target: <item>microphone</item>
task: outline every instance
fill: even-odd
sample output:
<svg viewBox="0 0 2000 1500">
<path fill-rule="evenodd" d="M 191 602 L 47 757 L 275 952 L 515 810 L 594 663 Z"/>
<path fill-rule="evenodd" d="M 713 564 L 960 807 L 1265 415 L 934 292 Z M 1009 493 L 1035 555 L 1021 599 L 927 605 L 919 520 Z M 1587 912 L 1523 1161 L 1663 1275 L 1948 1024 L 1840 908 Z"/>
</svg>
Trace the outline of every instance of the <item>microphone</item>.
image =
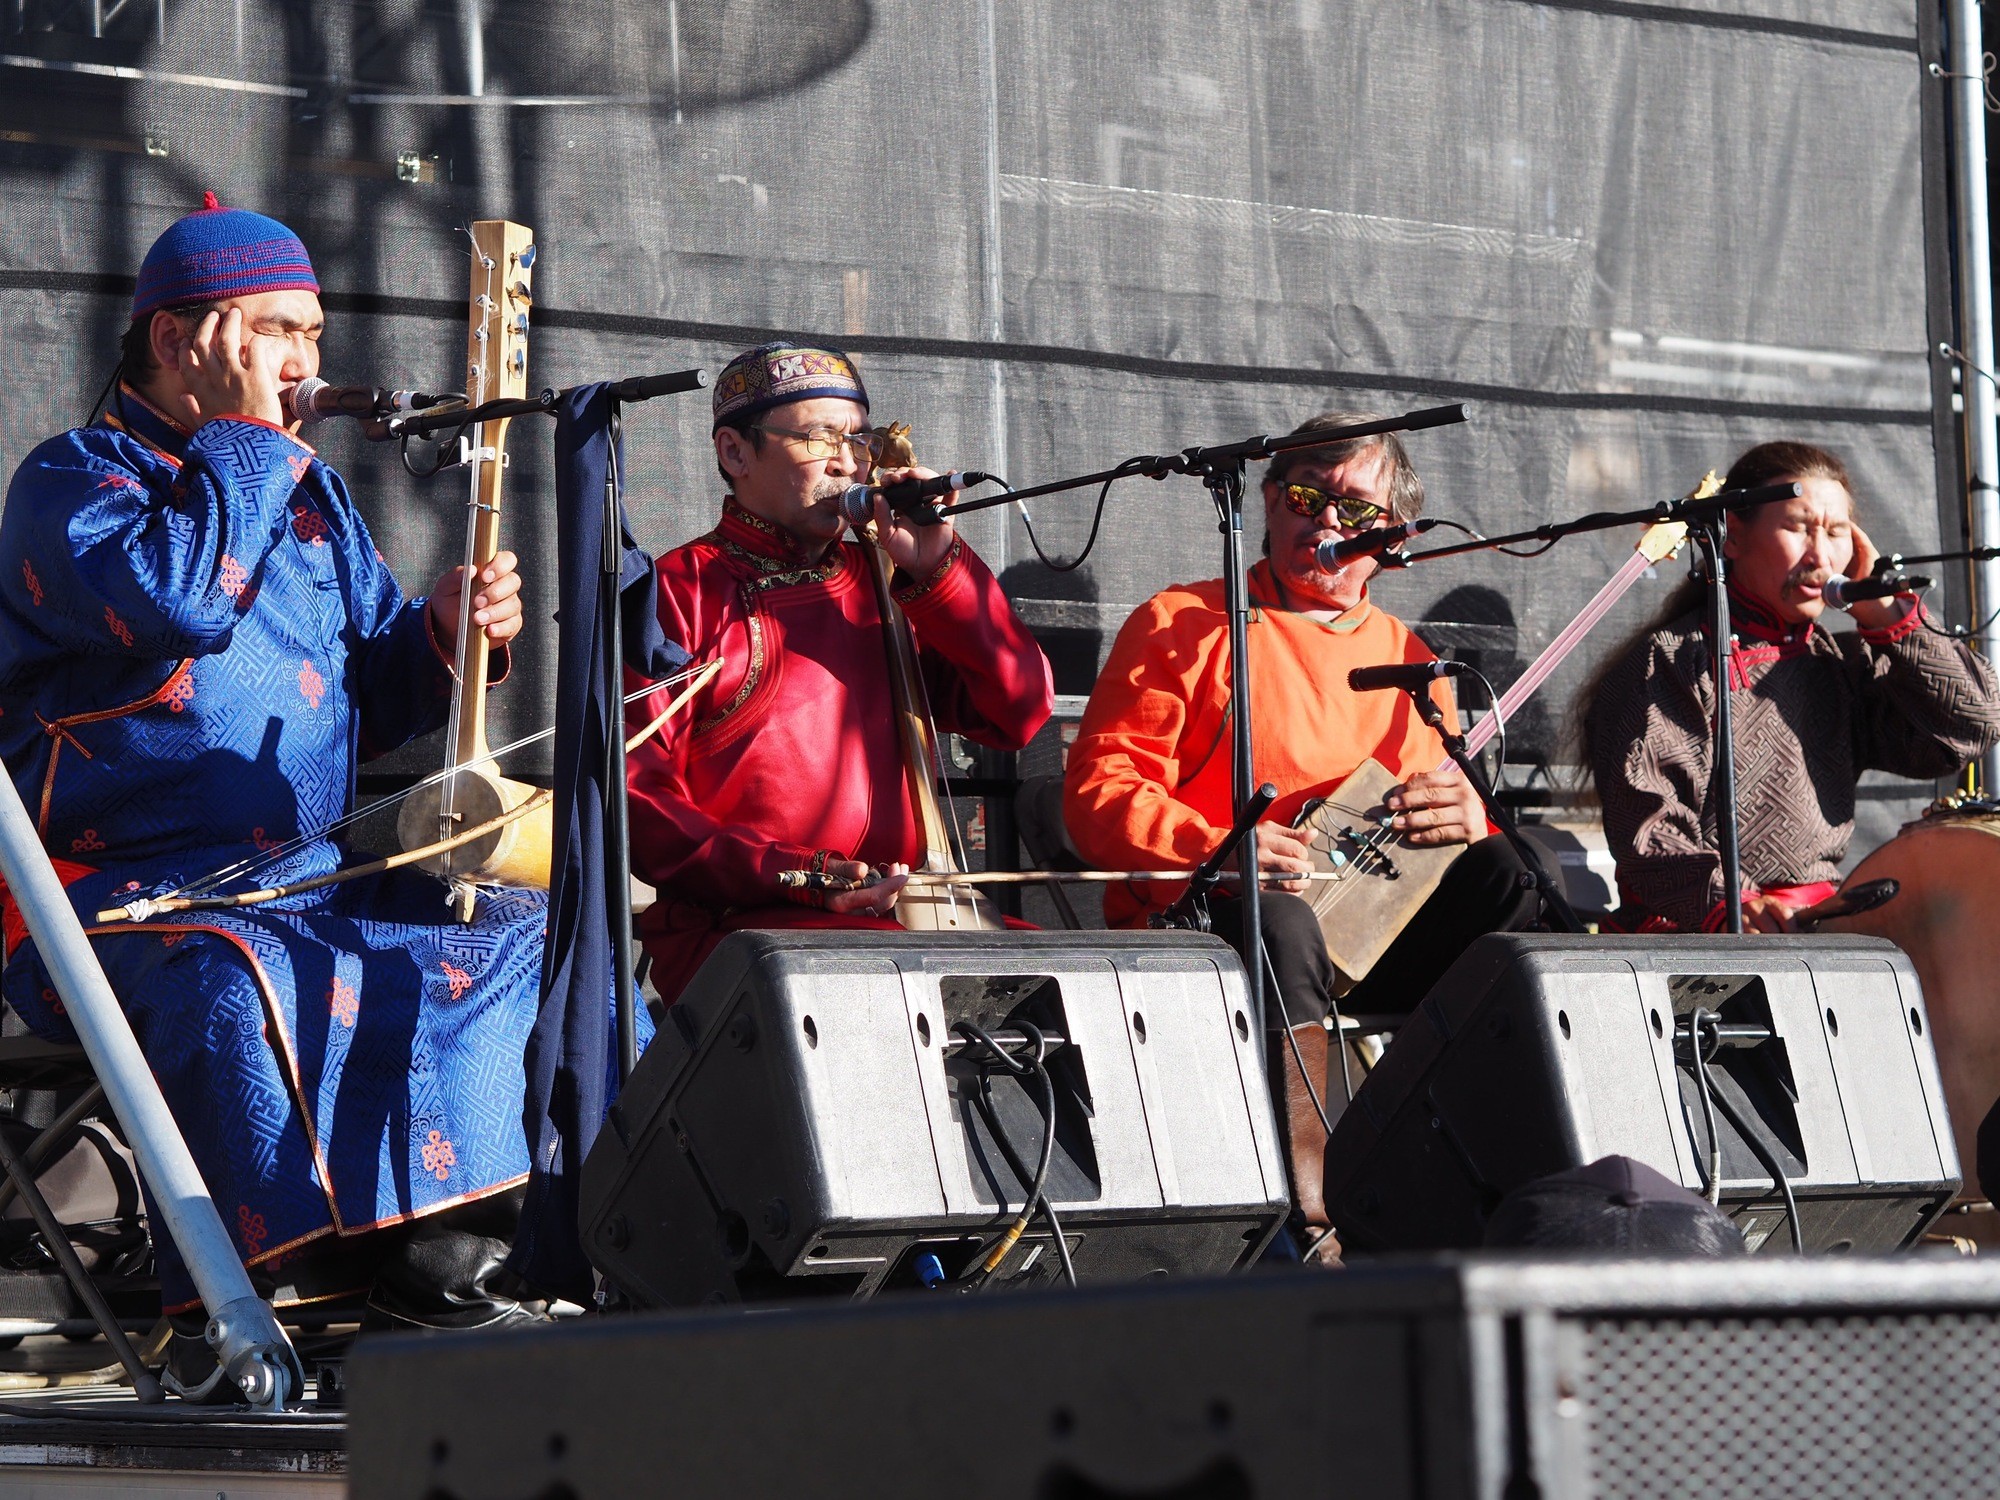
<svg viewBox="0 0 2000 1500">
<path fill-rule="evenodd" d="M 1359 692 L 1384 689 L 1421 690 L 1434 679 L 1465 674 L 1471 670 L 1467 662 L 1446 658 L 1428 662 L 1403 663 L 1356 668 L 1349 671 L 1348 684 L 1351 690 Z"/>
<path fill-rule="evenodd" d="M 1322 571 L 1333 572 L 1355 558 L 1377 556 L 1401 544 L 1411 537 L 1431 529 L 1440 523 L 1435 518 L 1421 518 L 1413 521 L 1367 531 L 1348 539 L 1321 541 L 1316 550 L 1316 560 Z"/>
<path fill-rule="evenodd" d="M 287 394 L 286 404 L 294 420 L 309 424 L 339 416 L 366 420 L 419 410 L 455 398 L 414 391 L 391 390 L 369 387 L 336 387 L 315 375 L 298 382 Z"/>
<path fill-rule="evenodd" d="M 979 471 L 955 471 L 926 479 L 908 478 L 886 485 L 873 486 L 853 485 L 844 491 L 840 503 L 843 516 L 851 525 L 862 526 L 872 517 L 872 499 L 879 494 L 897 512 L 922 525 L 939 524 L 941 519 L 927 502 L 985 481 L 992 477 Z"/>
<path fill-rule="evenodd" d="M 708 373 L 700 367 L 686 370 L 645 377 L 631 377 L 615 383 L 612 388 L 615 398 L 627 402 L 641 402 L 663 395 L 689 392 L 705 388 L 708 384 Z"/>
<path fill-rule="evenodd" d="M 1934 580 L 1925 576 L 1893 572 L 1857 580 L 1839 576 L 1830 577 L 1822 589 L 1822 598 L 1828 605 L 1845 610 L 1855 603 L 1907 593 L 1920 593 L 1934 587 Z"/>
</svg>

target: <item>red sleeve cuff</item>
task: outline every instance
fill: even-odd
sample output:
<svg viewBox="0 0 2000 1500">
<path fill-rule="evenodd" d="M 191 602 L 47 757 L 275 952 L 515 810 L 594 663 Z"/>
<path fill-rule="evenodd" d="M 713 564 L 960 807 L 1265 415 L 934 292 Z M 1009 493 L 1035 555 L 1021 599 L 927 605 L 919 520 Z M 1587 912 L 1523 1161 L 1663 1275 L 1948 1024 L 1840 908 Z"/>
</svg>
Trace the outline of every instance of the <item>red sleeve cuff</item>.
<svg viewBox="0 0 2000 1500">
<path fill-rule="evenodd" d="M 1866 642 L 1879 645 L 1899 642 L 1915 634 L 1926 618 L 1922 601 L 1912 601 L 1912 605 L 1901 619 L 1890 626 L 1876 629 L 1860 628 L 1857 633 Z"/>
<path fill-rule="evenodd" d="M 1701 931 L 1709 933 L 1724 933 L 1728 928 L 1727 901 L 1718 900 L 1702 922 Z M 1760 889 L 1746 884 L 1743 891 L 1743 901 L 1747 902 L 1763 893 Z"/>
<path fill-rule="evenodd" d="M 907 610 L 940 590 L 954 574 L 965 572 L 963 538 L 954 537 L 953 542 L 942 559 L 926 578 L 894 591 L 896 602 Z"/>
</svg>

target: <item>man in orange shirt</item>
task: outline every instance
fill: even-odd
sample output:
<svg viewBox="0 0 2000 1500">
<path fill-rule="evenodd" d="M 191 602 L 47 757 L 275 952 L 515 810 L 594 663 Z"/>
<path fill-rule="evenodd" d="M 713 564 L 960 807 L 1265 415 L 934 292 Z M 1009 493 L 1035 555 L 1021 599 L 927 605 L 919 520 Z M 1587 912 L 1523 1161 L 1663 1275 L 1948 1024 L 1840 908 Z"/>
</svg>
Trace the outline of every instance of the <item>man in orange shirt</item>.
<svg viewBox="0 0 2000 1500">
<path fill-rule="evenodd" d="M 1356 666 L 1433 660 L 1433 655 L 1399 620 L 1370 602 L 1367 585 L 1380 564 L 1360 558 L 1328 573 L 1316 561 L 1318 543 L 1417 516 L 1424 490 L 1398 438 L 1387 435 L 1280 453 L 1265 475 L 1266 558 L 1249 571 L 1249 651 L 1256 782 L 1272 782 L 1281 794 L 1258 831 L 1270 1057 L 1274 1084 L 1298 1134 L 1322 1135 L 1309 1097 L 1279 1083 L 1279 1067 L 1294 1055 L 1280 1028 L 1291 1028 L 1317 1091 L 1325 1074 L 1325 1019 L 1336 976 L 1299 876 L 1311 870 L 1307 837 L 1290 826 L 1308 800 L 1328 793 L 1371 756 L 1404 780 L 1388 802 L 1413 844 L 1471 844 L 1404 932 L 1343 1002 L 1354 1013 L 1407 1013 L 1472 940 L 1487 931 L 1525 928 L 1537 915 L 1537 898 L 1521 886 L 1522 866 L 1503 838 L 1492 838 L 1477 796 L 1403 692 L 1351 692 L 1346 673 Z M 1216 849 L 1232 823 L 1228 635 L 1221 579 L 1166 589 L 1141 606 L 1121 630 L 1097 683 L 1068 759 L 1064 811 L 1071 838 L 1088 862 L 1104 868 L 1189 868 Z M 1105 910 L 1112 925 L 1139 926 L 1177 894 L 1156 882 L 1109 889 Z M 1240 899 L 1220 892 L 1210 900 L 1216 932 L 1241 948 Z M 1326 413 L 1302 425 L 1301 432 L 1375 420 L 1364 414 Z M 1317 1218 L 1318 1183 L 1301 1181 L 1294 1186 L 1308 1223 Z"/>
</svg>

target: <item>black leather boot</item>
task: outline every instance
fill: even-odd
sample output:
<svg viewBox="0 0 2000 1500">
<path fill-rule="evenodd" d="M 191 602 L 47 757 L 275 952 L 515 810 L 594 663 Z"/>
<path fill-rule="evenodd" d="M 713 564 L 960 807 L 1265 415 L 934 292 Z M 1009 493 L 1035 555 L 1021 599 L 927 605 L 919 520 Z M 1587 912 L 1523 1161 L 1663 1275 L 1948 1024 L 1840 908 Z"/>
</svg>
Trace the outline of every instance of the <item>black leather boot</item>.
<svg viewBox="0 0 2000 1500">
<path fill-rule="evenodd" d="M 534 1299 L 504 1264 L 518 1220 L 523 1195 L 519 1190 L 423 1217 L 402 1231 L 395 1246 L 385 1248 L 368 1301 L 363 1331 L 417 1330 L 454 1331 L 500 1328 L 549 1321 L 546 1305 Z"/>
</svg>

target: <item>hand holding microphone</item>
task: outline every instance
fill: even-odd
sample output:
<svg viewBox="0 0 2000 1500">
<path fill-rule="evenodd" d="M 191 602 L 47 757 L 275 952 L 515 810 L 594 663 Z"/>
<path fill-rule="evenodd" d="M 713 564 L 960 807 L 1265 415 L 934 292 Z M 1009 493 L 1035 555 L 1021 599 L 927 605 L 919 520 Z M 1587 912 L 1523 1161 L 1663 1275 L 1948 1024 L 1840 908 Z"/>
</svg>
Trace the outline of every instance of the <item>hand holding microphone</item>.
<svg viewBox="0 0 2000 1500">
<path fill-rule="evenodd" d="M 893 564 L 914 580 L 929 577 L 946 558 L 956 535 L 936 503 L 939 499 L 991 477 L 976 470 L 933 475 L 913 468 L 884 470 L 873 485 L 851 485 L 842 492 L 839 503 L 843 518 L 859 531 L 878 518 L 878 505 L 889 523 L 875 537 Z"/>
<path fill-rule="evenodd" d="M 1836 575 L 1829 578 L 1822 588 L 1821 597 L 1828 606 L 1850 611 L 1854 604 L 1871 600 L 1880 600 L 1902 595 L 1917 595 L 1935 586 L 1935 581 L 1928 576 L 1893 572 L 1857 579 Z"/>
<path fill-rule="evenodd" d="M 992 477 L 978 471 L 956 471 L 928 477 L 908 476 L 886 484 L 849 486 L 841 497 L 841 512 L 851 526 L 864 526 L 873 516 L 873 501 L 878 496 L 888 504 L 892 512 L 919 526 L 936 526 L 944 519 L 930 502 Z"/>
</svg>

